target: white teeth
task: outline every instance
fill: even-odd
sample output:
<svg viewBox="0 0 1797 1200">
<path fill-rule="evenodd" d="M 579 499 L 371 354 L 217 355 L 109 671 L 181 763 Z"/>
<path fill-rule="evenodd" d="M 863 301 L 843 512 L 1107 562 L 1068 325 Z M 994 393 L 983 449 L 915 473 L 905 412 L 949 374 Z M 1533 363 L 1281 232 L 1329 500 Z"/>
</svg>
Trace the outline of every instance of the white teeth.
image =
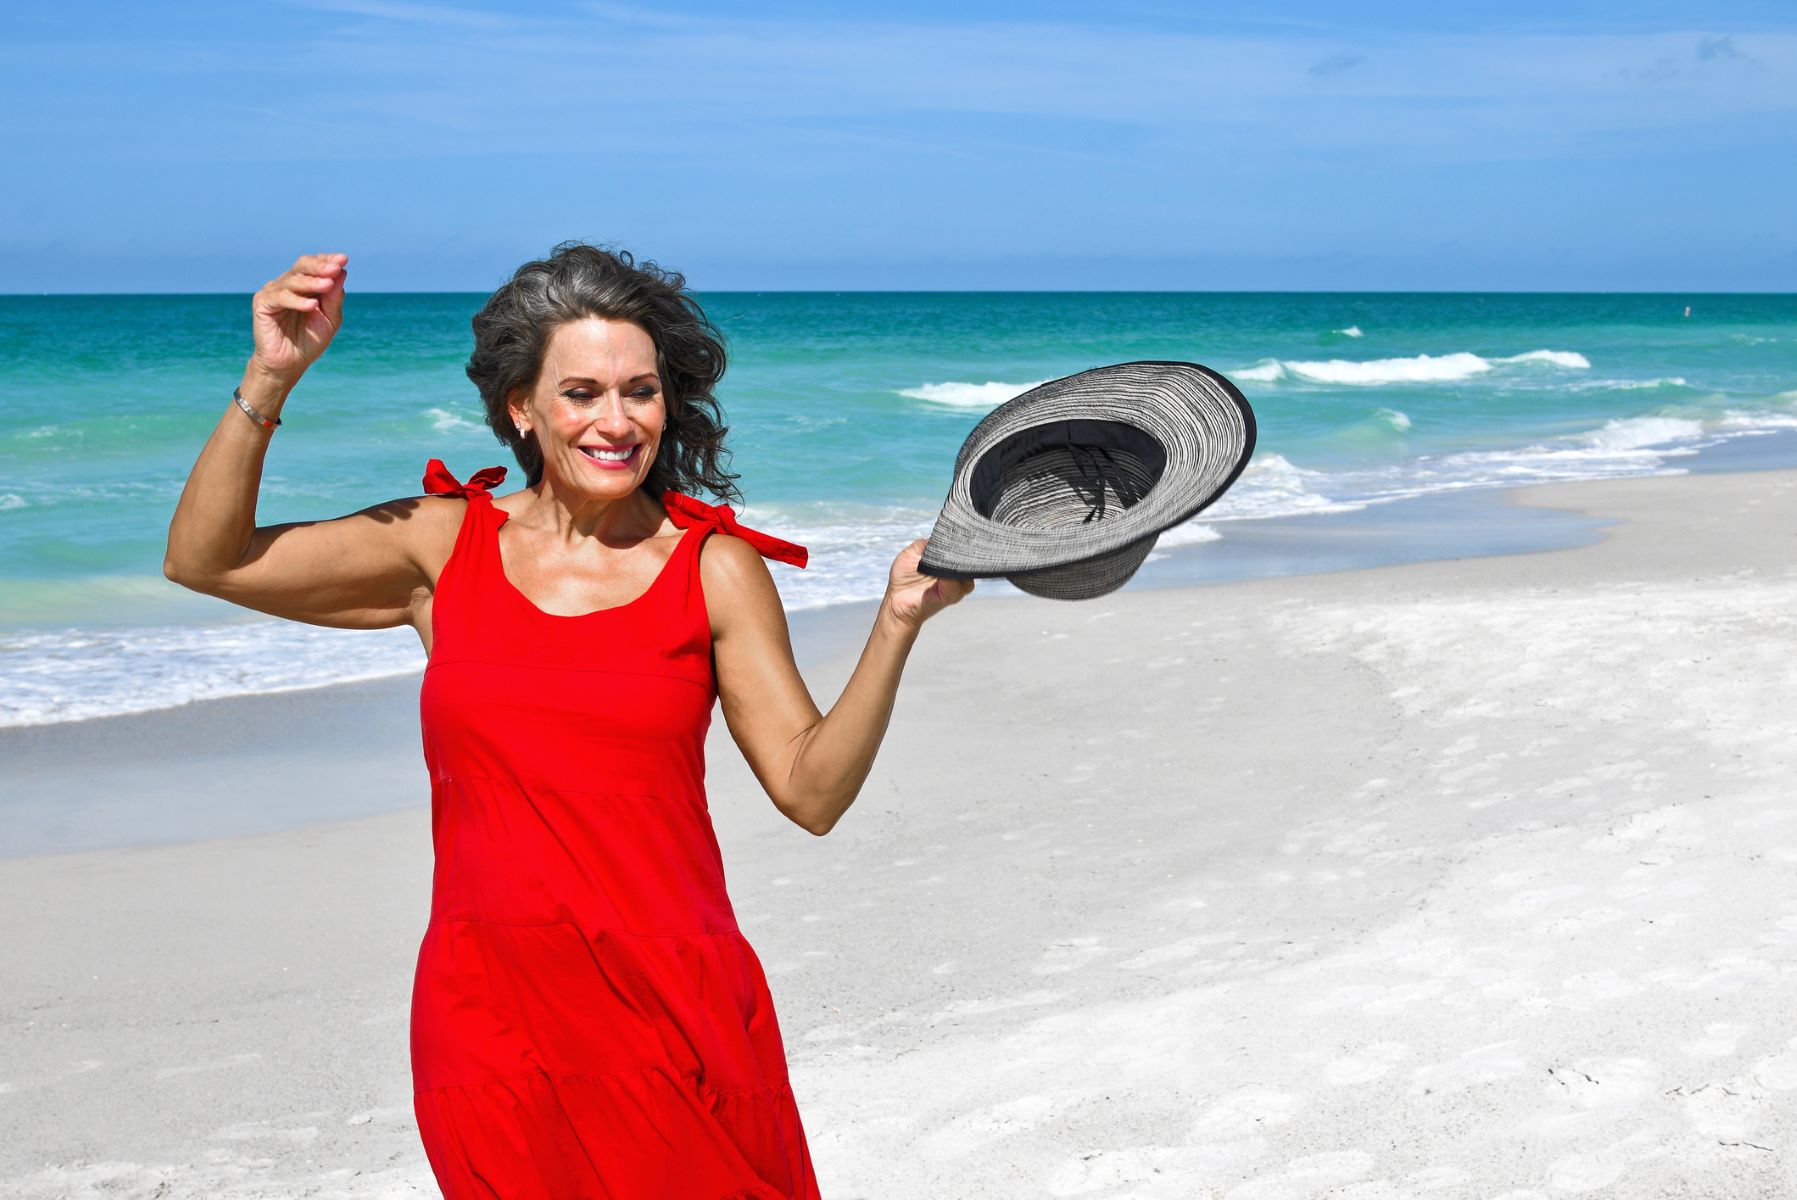
<svg viewBox="0 0 1797 1200">
<path fill-rule="evenodd" d="M 623 461 L 629 458 L 635 447 L 630 447 L 620 450 L 609 450 L 585 447 L 581 447 L 582 452 L 593 458 L 605 461 Z"/>
</svg>

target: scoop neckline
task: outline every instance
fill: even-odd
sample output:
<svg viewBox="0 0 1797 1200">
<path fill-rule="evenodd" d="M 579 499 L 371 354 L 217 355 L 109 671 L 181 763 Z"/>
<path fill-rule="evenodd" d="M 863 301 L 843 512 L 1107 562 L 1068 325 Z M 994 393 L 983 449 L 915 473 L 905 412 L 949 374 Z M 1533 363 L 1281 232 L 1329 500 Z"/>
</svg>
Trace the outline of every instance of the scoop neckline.
<svg viewBox="0 0 1797 1200">
<path fill-rule="evenodd" d="M 543 609 L 517 586 L 506 571 L 503 554 L 498 539 L 499 529 L 511 518 L 510 514 L 494 505 L 492 510 L 500 515 L 500 520 L 493 525 L 489 543 L 494 555 L 496 572 L 504 588 L 538 616 L 557 621 L 577 621 L 618 612 L 641 603 L 657 590 L 669 573 L 675 558 L 682 550 L 688 537 L 697 526 L 684 528 L 673 549 L 647 588 L 637 596 L 620 604 L 576 614 L 556 614 Z"/>
</svg>

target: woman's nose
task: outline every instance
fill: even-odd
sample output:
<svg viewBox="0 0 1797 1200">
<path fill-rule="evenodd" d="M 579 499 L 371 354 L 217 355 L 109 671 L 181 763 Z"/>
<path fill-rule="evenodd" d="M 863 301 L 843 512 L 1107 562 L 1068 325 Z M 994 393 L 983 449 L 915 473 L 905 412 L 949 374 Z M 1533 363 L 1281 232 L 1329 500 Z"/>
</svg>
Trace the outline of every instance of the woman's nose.
<svg viewBox="0 0 1797 1200">
<path fill-rule="evenodd" d="M 608 437 L 622 438 L 630 432 L 630 424 L 621 395 L 614 392 L 608 394 L 594 418 L 595 428 L 602 434 Z"/>
</svg>

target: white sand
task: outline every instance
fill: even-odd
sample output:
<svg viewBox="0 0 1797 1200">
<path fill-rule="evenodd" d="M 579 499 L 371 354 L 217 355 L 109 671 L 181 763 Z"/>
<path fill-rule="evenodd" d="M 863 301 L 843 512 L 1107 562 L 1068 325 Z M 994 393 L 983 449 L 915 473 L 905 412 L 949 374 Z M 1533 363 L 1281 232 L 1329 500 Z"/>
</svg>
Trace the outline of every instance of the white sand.
<svg viewBox="0 0 1797 1200">
<path fill-rule="evenodd" d="M 1751 1197 L 1797 1195 L 1797 809 L 1790 782 L 1797 667 L 1797 473 L 1583 483 L 1521 494 L 1623 521 L 1602 545 L 1578 550 L 1178 591 L 1136 591 L 1082 605 L 999 599 L 963 606 L 925 633 L 886 750 L 857 808 L 824 840 L 789 827 L 759 795 L 725 738 L 713 744 L 713 806 L 741 921 L 767 964 L 826 1198 L 948 1197 Z M 22 1196 L 411 1196 L 432 1194 L 409 1114 L 403 1015 L 428 886 L 428 821 L 419 810 L 288 834 L 1 863 L 0 1194 Z M 814 672 L 817 692 L 833 696 L 842 665 Z"/>
</svg>

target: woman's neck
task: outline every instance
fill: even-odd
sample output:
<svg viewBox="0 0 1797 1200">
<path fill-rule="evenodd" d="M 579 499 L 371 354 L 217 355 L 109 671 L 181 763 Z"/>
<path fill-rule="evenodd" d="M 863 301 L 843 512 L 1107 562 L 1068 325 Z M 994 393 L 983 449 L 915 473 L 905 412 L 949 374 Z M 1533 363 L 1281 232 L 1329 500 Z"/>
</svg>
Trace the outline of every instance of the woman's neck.
<svg viewBox="0 0 1797 1200">
<path fill-rule="evenodd" d="M 524 491 L 529 500 L 514 516 L 533 528 L 549 531 L 569 544 L 593 537 L 607 544 L 627 544 L 655 535 L 666 521 L 666 514 L 658 499 L 651 499 L 641 487 L 623 497 L 614 499 L 595 499 L 569 488 L 558 488 L 546 477 Z"/>
</svg>

